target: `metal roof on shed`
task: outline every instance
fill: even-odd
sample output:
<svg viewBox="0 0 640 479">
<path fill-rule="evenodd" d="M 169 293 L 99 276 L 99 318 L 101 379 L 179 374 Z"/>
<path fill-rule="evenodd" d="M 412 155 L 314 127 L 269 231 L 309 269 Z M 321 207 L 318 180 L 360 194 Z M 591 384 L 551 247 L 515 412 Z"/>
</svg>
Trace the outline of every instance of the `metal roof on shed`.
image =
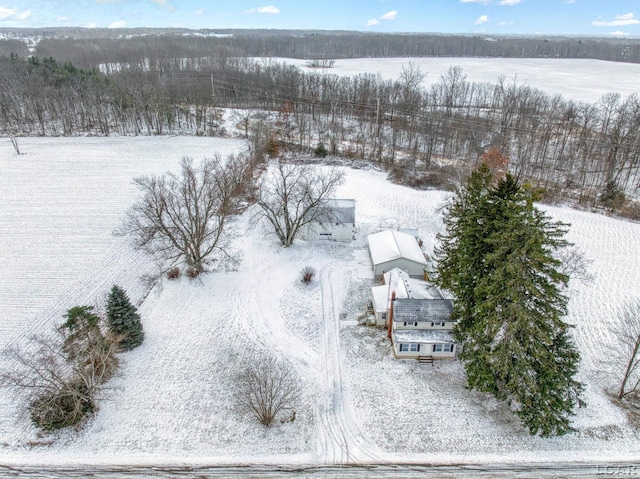
<svg viewBox="0 0 640 479">
<path fill-rule="evenodd" d="M 374 265 L 380 264 L 402 258 L 424 265 L 427 264 L 424 256 L 415 238 L 408 234 L 393 230 L 389 230 L 369 235 L 367 238 L 371 255 Z"/>
</svg>

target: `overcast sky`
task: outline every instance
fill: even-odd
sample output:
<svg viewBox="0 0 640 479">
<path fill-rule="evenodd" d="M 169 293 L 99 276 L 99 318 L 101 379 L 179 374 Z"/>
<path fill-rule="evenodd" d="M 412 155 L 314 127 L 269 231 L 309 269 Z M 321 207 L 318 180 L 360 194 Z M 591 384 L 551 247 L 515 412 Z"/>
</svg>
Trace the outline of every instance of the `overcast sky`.
<svg viewBox="0 0 640 479">
<path fill-rule="evenodd" d="M 618 36 L 640 36 L 640 0 L 265 0 L 125 0 L 0 0 L 0 27 L 21 27 L 70 26 L 93 27 L 175 27 L 216 29 L 232 28 L 305 29 L 355 30 L 378 32 L 418 32 L 516 34 L 576 34 Z"/>
</svg>

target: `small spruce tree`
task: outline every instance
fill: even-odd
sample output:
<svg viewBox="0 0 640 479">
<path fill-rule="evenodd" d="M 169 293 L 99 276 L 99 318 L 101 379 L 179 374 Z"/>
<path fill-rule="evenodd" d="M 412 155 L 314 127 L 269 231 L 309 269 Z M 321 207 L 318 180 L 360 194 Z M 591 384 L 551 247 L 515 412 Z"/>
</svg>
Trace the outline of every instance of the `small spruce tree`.
<svg viewBox="0 0 640 479">
<path fill-rule="evenodd" d="M 137 309 L 130 301 L 125 291 L 114 284 L 108 298 L 106 310 L 107 316 L 107 322 L 111 333 L 118 337 L 122 337 L 120 344 L 123 350 L 127 351 L 133 349 L 141 344 L 144 338 L 144 334 Z"/>
</svg>

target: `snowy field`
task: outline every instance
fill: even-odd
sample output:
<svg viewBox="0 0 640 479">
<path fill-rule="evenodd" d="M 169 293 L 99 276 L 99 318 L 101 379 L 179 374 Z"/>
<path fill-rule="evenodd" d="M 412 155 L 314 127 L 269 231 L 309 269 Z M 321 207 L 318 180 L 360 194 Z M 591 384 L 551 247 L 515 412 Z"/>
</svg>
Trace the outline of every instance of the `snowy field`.
<svg viewBox="0 0 640 479">
<path fill-rule="evenodd" d="M 237 246 L 244 258 L 237 272 L 208 273 L 195 282 L 185 278 L 155 286 L 140 308 L 146 335 L 143 346 L 123 356 L 122 373 L 109 384 L 98 413 L 81 432 L 67 431 L 40 439 L 28 425 L 15 421 L 15 405 L 4 390 L 0 399 L 0 460 L 4 463 L 121 463 L 199 461 L 222 463 L 333 463 L 354 462 L 584 460 L 637 459 L 640 436 L 629 425 L 625 414 L 610 402 L 605 391 L 615 384 L 605 361 L 613 344 L 607 325 L 630 299 L 640 297 L 640 269 L 636 261 L 640 245 L 640 225 L 567 208 L 545 207 L 552 216 L 572 224 L 568 237 L 586 253 L 594 280 L 591 284 L 572 283 L 569 318 L 583 358 L 578 375 L 585 382 L 587 407 L 578 411 L 574 424 L 578 432 L 559 438 L 531 437 L 501 402 L 465 389 L 462 365 L 452 361 L 431 366 L 393 359 L 384 331 L 358 324 L 372 281 L 365 267 L 356 260 L 356 251 L 365 247 L 365 235 L 389 227 L 417 227 L 428 251 L 433 248 L 447 194 L 435 191 L 417 191 L 389 183 L 382 172 L 346 169 L 346 181 L 337 196 L 356 199 L 357 240 L 350 244 L 299 242 L 287 250 L 279 247 L 275 238 L 250 225 L 250 210 L 238 220 Z M 175 169 L 181 156 L 200 158 L 242 149 L 241 141 L 187 137 L 149 138 L 36 138 L 20 140 L 25 156 L 15 155 L 8 139 L 0 141 L 1 259 L 6 268 L 0 283 L 1 345 L 23 340 L 24 333 L 50 327 L 70 306 L 98 302 L 114 282 L 120 283 L 139 301 L 146 290 L 138 276 L 154 269 L 147 259 L 110 234 L 137 193 L 130 180 L 135 176 Z M 237 411 L 234 381 L 242 366 L 268 350 L 288 360 L 305 383 L 306 394 L 296 411 L 296 420 L 265 430 Z M 300 282 L 299 270 L 308 264 L 318 271 L 317 279 L 307 288 Z"/>
<path fill-rule="evenodd" d="M 402 68 L 411 62 L 420 67 L 421 72 L 428 73 L 422 85 L 427 87 L 439 81 L 442 74 L 454 66 L 461 66 L 467 77 L 467 81 L 478 82 L 496 83 L 501 75 L 510 83 L 514 82 L 518 85 L 526 85 L 537 88 L 551 94 L 559 94 L 568 99 L 592 103 L 598 101 L 605 93 L 614 92 L 626 97 L 634 93 L 640 94 L 640 64 L 631 64 L 594 60 L 572 59 L 520 59 L 498 58 L 424 58 L 380 58 L 342 59 L 336 60 L 333 68 L 324 70 L 328 73 L 343 76 L 352 76 L 362 73 L 380 74 L 384 80 L 397 80 Z M 314 71 L 306 66 L 306 60 L 278 58 L 274 60 L 294 64 L 305 70 Z"/>
</svg>

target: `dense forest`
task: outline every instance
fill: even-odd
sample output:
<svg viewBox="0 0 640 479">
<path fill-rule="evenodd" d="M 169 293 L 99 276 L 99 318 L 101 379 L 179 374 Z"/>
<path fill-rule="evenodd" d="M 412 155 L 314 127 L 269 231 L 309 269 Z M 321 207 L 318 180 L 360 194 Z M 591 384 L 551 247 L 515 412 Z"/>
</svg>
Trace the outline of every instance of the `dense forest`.
<svg viewBox="0 0 640 479">
<path fill-rule="evenodd" d="M 224 48 L 242 55 L 258 57 L 321 58 L 410 57 L 492 57 L 515 58 L 575 58 L 640 63 L 640 40 L 624 38 L 549 36 L 527 36 L 454 35 L 415 33 L 378 33 L 342 31 L 243 30 L 130 29 L 49 28 L 45 29 L 0 29 L 0 36 L 8 39 L 0 42 L 0 54 L 17 53 L 23 55 L 26 44 L 37 38 L 34 54 L 43 57 L 52 56 L 63 62 L 71 62 L 79 66 L 88 67 L 97 63 L 118 62 L 132 62 L 145 57 L 207 57 L 211 50 Z M 23 39 L 22 48 L 15 41 Z M 12 45 L 2 44 L 10 40 Z"/>
<path fill-rule="evenodd" d="M 230 109 L 233 122 L 252 142 L 309 152 L 328 153 L 374 162 L 391 171 L 396 179 L 421 187 L 448 187 L 493 147 L 509 158 L 511 172 L 544 188 L 548 200 L 569 200 L 587 206 L 605 206 L 611 209 L 631 209 L 631 217 L 639 213 L 625 198 L 637 196 L 640 165 L 640 99 L 635 95 L 625 98 L 609 93 L 593 104 L 571 101 L 501 77 L 494 85 L 468 82 L 462 69 L 454 66 L 429 88 L 420 86 L 425 74 L 409 62 L 394 82 L 368 73 L 349 78 L 332 75 L 329 68 L 306 72 L 292 65 L 250 58 L 268 53 L 280 56 L 300 56 L 306 47 L 310 58 L 319 55 L 321 43 L 326 57 L 375 55 L 381 47 L 390 55 L 423 55 L 438 42 L 443 42 L 442 54 L 464 56 L 492 52 L 496 55 L 545 47 L 537 56 L 559 56 L 561 51 L 572 57 L 609 51 L 640 59 L 640 44 L 598 40 L 553 39 L 502 39 L 493 42 L 472 37 L 436 36 L 400 35 L 369 35 L 352 33 L 312 34 L 293 41 L 290 32 L 203 37 L 178 33 L 120 38 L 111 33 L 111 37 L 77 39 L 42 36 L 32 56 L 16 51 L 0 58 L 0 133 L 6 136 L 35 135 L 145 135 L 178 134 L 223 135 L 222 109 Z M 333 55 L 334 48 L 341 49 L 342 55 Z"/>
</svg>

